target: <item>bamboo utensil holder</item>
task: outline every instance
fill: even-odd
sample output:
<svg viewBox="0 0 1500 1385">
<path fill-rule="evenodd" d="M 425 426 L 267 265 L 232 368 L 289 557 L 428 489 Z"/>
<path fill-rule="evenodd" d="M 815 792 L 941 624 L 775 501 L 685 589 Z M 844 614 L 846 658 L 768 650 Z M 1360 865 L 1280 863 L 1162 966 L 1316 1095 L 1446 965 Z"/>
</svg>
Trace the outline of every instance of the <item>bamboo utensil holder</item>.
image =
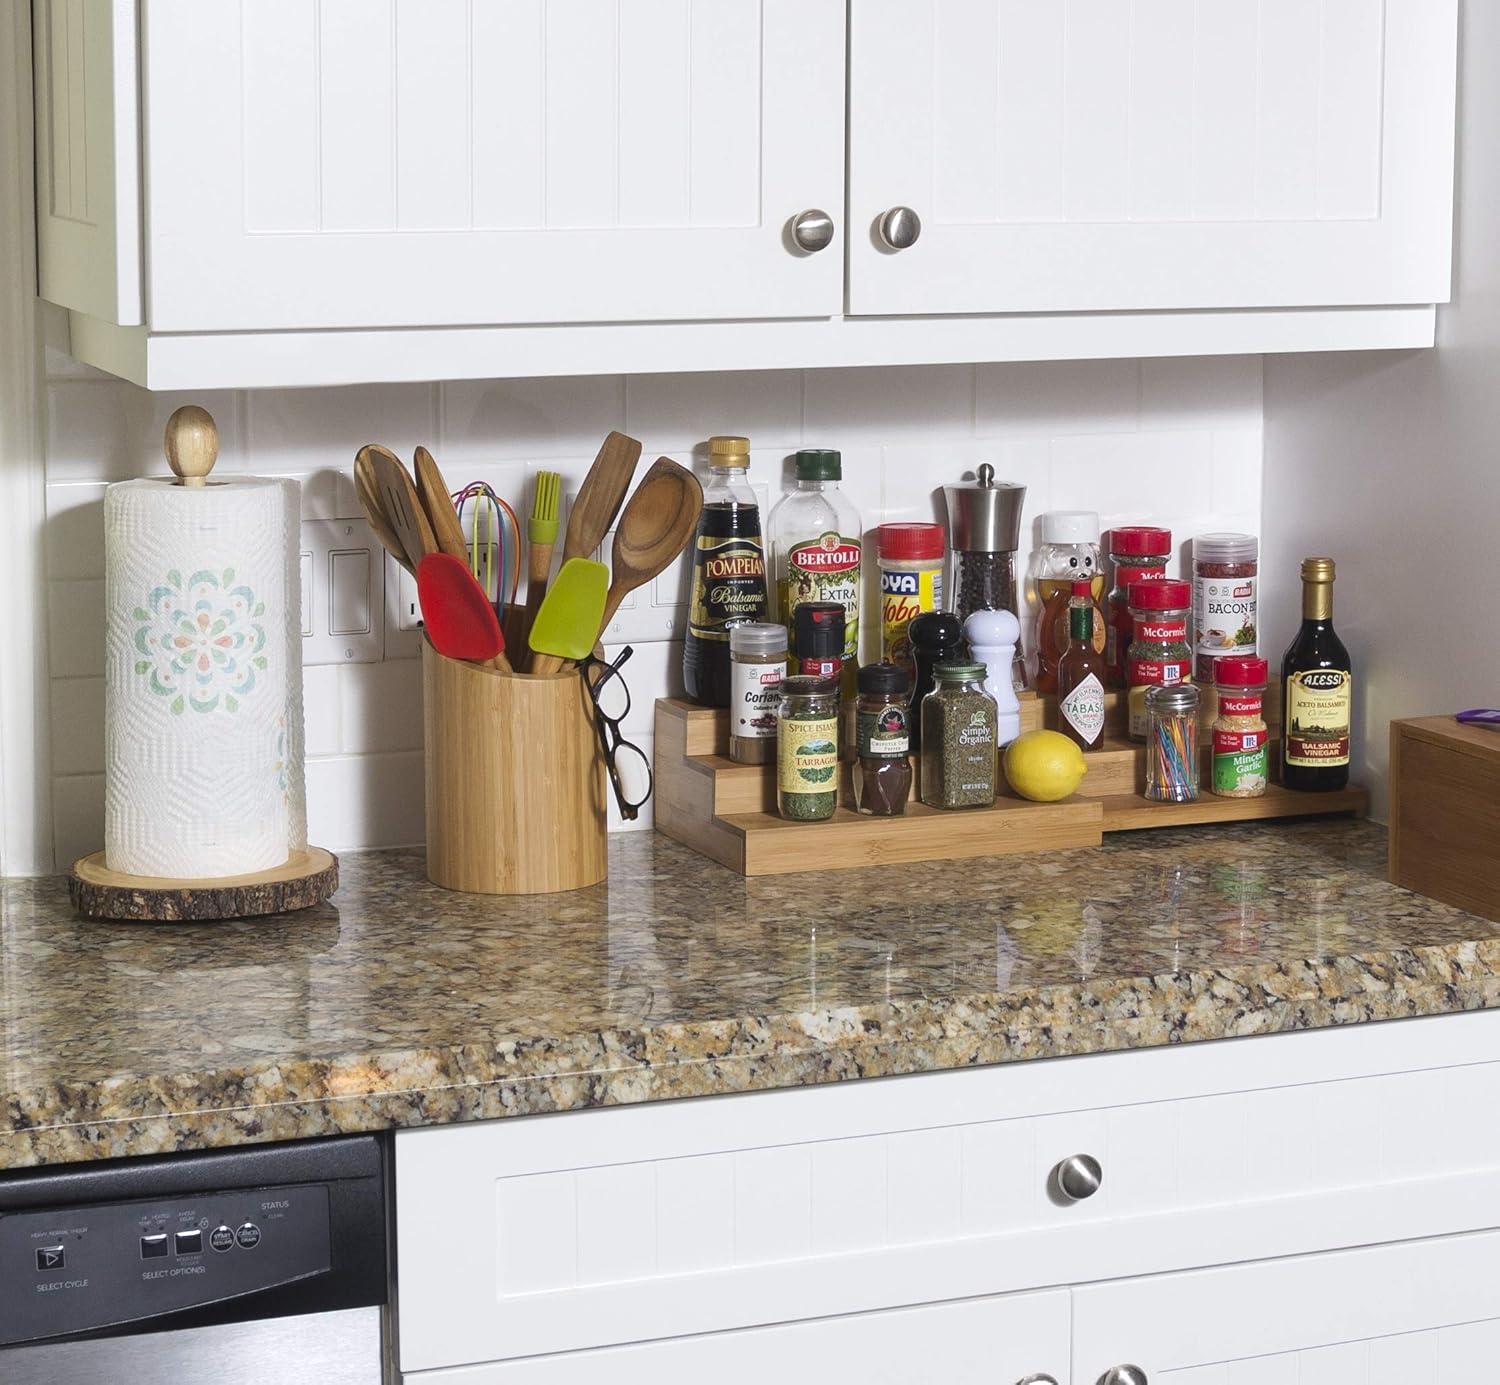
<svg viewBox="0 0 1500 1385">
<path fill-rule="evenodd" d="M 553 893 L 598 884 L 607 874 L 606 779 L 584 682 L 574 669 L 553 677 L 511 676 L 440 656 L 424 640 L 423 659 L 428 877 L 439 886 L 458 891 L 499 895 Z"/>
</svg>

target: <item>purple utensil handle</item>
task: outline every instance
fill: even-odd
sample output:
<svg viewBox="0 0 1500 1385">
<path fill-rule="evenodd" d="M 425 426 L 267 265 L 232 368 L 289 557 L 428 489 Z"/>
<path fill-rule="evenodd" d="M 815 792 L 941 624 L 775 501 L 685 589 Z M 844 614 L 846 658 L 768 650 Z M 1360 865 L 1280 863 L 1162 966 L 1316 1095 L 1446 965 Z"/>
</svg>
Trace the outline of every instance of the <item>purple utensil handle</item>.
<svg viewBox="0 0 1500 1385">
<path fill-rule="evenodd" d="M 1500 730 L 1500 709 L 1472 709 L 1457 713 L 1455 719 L 1460 723 L 1476 725 L 1491 729 Z"/>
</svg>

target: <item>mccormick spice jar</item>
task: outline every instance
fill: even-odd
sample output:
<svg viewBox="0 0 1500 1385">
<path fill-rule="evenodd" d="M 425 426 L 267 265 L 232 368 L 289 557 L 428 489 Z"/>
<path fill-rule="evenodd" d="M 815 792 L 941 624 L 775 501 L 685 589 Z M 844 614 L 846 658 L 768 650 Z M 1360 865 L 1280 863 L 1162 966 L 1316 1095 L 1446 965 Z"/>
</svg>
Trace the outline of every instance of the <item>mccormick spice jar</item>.
<svg viewBox="0 0 1500 1385">
<path fill-rule="evenodd" d="M 1149 526 L 1127 526 L 1113 529 L 1109 536 L 1109 553 L 1114 576 L 1114 586 L 1107 596 L 1105 661 L 1108 687 L 1115 688 L 1125 687 L 1126 652 L 1133 637 L 1132 621 L 1129 613 L 1128 590 L 1135 582 L 1164 578 L 1172 550 L 1172 536 L 1170 530 Z"/>
<path fill-rule="evenodd" d="M 845 667 L 845 610 L 841 603 L 805 602 L 796 608 L 794 620 L 794 648 L 800 674 L 840 681 Z"/>
<path fill-rule="evenodd" d="M 1212 661 L 1227 654 L 1258 654 L 1257 605 L 1258 571 L 1258 541 L 1253 535 L 1218 533 L 1198 536 L 1194 541 L 1193 612 L 1197 682 L 1210 685 L 1214 682 Z"/>
<path fill-rule="evenodd" d="M 997 752 L 997 709 L 995 700 L 981 689 L 986 665 L 974 663 L 944 663 L 935 667 L 935 688 L 922 701 L 921 800 L 927 806 L 945 809 L 992 806 L 996 796 Z"/>
<path fill-rule="evenodd" d="M 1212 792 L 1219 797 L 1246 798 L 1265 795 L 1269 783 L 1268 731 L 1263 712 L 1268 675 L 1268 660 L 1252 656 L 1227 656 L 1214 661 L 1218 702 L 1217 715 L 1212 725 Z"/>
<path fill-rule="evenodd" d="M 1188 637 L 1188 618 L 1191 590 L 1187 582 L 1170 579 L 1153 579 L 1133 584 L 1129 590 L 1129 610 L 1135 636 L 1127 652 L 1126 679 L 1128 690 L 1128 733 L 1133 740 L 1146 740 L 1148 726 L 1146 699 L 1148 690 L 1157 685 L 1170 687 L 1192 681 L 1192 655 Z"/>
<path fill-rule="evenodd" d="M 729 757 L 739 763 L 762 764 L 774 759 L 782 684 L 786 674 L 787 638 L 785 627 L 775 623 L 751 622 L 733 627 L 730 632 L 731 670 L 730 730 Z"/>
<path fill-rule="evenodd" d="M 879 576 L 882 606 L 882 660 L 897 664 L 911 674 L 914 664 L 908 630 L 911 621 L 921 613 L 940 610 L 943 602 L 944 533 L 939 523 L 888 523 L 877 528 Z"/>
<path fill-rule="evenodd" d="M 836 680 L 798 675 L 784 680 L 778 726 L 777 808 L 782 817 L 802 821 L 820 821 L 832 818 L 837 802 L 839 711 L 839 688 Z"/>
<path fill-rule="evenodd" d="M 853 771 L 855 805 L 859 813 L 882 816 L 904 815 L 910 792 L 913 774 L 908 754 L 908 676 L 906 670 L 891 662 L 864 666 L 860 671 L 856 724 L 857 758 Z"/>
</svg>

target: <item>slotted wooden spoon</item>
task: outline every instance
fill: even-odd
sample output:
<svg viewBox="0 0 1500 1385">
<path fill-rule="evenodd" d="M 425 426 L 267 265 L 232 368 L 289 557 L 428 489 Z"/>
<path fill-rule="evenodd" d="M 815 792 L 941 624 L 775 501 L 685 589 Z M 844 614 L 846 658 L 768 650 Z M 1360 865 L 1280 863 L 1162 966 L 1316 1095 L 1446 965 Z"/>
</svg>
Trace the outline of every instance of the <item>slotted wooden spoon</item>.
<svg viewBox="0 0 1500 1385">
<path fill-rule="evenodd" d="M 387 451 L 376 444 L 368 444 L 357 453 L 354 465 L 354 481 L 357 498 L 368 522 L 379 541 L 401 566 L 410 572 L 415 570 L 400 539 L 394 531 L 380 498 L 378 481 L 375 473 L 374 454 Z M 399 467 L 399 460 L 387 453 Z"/>
<path fill-rule="evenodd" d="M 397 457 L 382 448 L 371 450 L 370 455 L 376 483 L 376 495 L 390 527 L 406 554 L 411 568 L 415 572 L 424 557 L 439 550 L 436 538 L 410 474 Z"/>
</svg>

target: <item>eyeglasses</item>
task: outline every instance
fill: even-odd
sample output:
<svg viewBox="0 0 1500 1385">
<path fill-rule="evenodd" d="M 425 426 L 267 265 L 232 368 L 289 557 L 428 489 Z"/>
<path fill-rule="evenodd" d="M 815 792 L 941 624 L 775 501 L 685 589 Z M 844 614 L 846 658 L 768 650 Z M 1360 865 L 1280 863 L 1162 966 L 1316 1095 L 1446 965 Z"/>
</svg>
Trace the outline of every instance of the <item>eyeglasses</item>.
<svg viewBox="0 0 1500 1385">
<path fill-rule="evenodd" d="M 633 647 L 626 646 L 611 663 L 589 656 L 582 664 L 583 679 L 593 706 L 595 729 L 603 752 L 610 781 L 623 819 L 634 821 L 638 817 L 640 808 L 649 800 L 653 789 L 653 776 L 649 760 L 641 748 L 623 736 L 619 727 L 630 713 L 631 697 L 620 670 L 633 654 Z"/>
</svg>

